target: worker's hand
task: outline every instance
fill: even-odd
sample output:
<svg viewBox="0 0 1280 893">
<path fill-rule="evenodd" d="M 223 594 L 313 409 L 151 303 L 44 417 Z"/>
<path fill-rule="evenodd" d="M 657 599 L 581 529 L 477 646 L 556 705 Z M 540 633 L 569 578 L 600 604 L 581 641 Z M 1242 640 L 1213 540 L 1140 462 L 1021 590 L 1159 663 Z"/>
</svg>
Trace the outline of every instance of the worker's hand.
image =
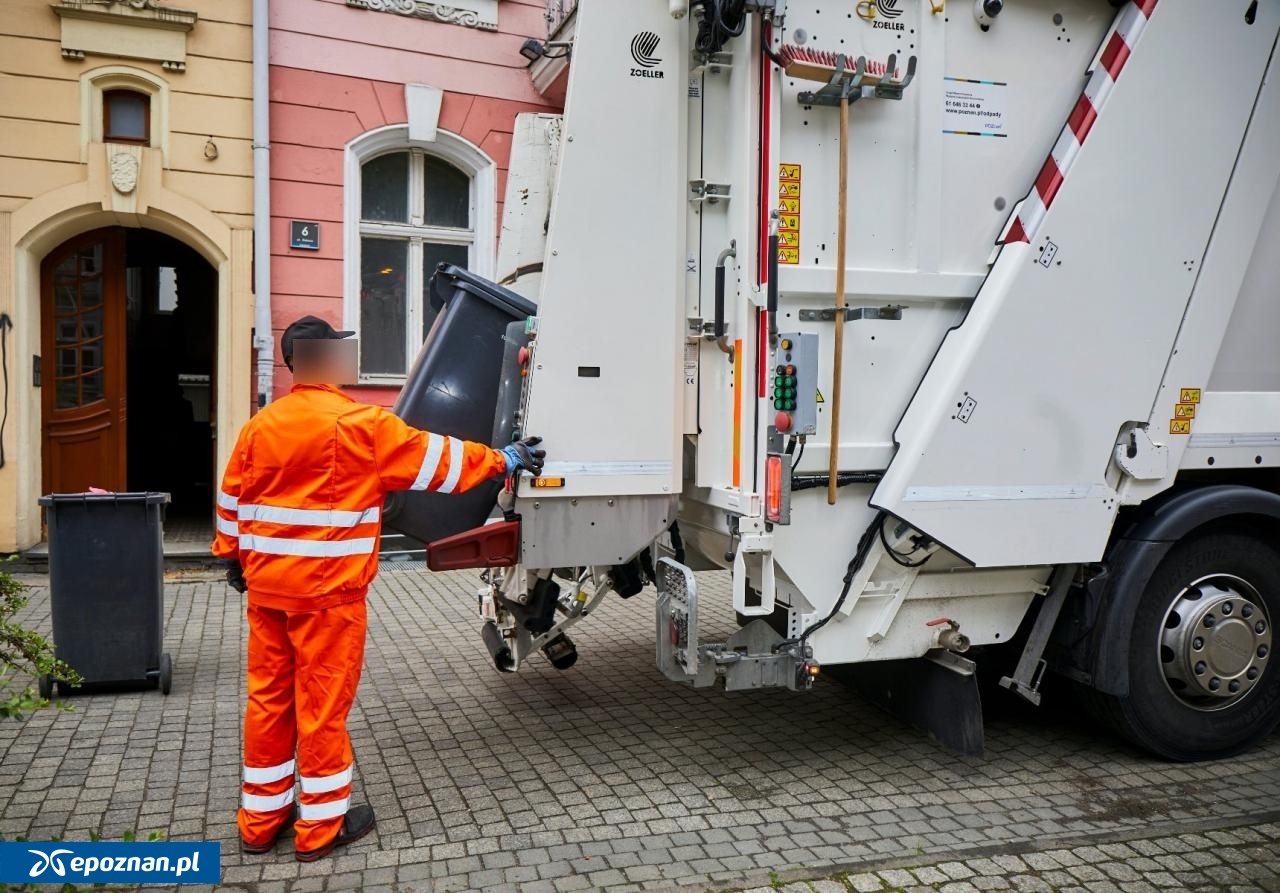
<svg viewBox="0 0 1280 893">
<path fill-rule="evenodd" d="M 506 459 L 507 464 L 506 473 L 511 474 L 517 469 L 524 469 L 536 476 L 542 472 L 545 455 L 545 450 L 535 448 L 541 443 L 541 438 L 534 436 L 513 443 L 500 450 Z"/>
<path fill-rule="evenodd" d="M 238 561 L 228 562 L 226 575 L 227 583 L 239 593 L 244 594 L 247 590 L 247 582 L 244 577 L 242 567 Z"/>
</svg>

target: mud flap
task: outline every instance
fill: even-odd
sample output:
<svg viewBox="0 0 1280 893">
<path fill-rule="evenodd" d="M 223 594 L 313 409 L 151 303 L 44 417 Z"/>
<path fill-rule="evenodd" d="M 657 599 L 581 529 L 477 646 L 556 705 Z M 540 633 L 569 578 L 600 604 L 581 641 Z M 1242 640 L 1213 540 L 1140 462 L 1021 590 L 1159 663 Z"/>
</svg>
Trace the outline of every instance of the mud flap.
<svg viewBox="0 0 1280 893">
<path fill-rule="evenodd" d="M 926 733 L 938 743 L 962 755 L 981 756 L 984 750 L 984 725 L 978 680 L 974 663 L 949 651 L 916 659 L 868 662 L 827 669 L 826 673 L 848 683 L 861 695 L 875 705 Z"/>
</svg>

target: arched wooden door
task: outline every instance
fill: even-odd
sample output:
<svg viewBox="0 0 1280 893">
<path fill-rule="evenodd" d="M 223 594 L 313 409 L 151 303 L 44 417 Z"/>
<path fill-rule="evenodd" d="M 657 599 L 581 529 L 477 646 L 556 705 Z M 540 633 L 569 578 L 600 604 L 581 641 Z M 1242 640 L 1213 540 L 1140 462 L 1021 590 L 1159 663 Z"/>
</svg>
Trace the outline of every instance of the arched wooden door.
<svg viewBox="0 0 1280 893">
<path fill-rule="evenodd" d="M 109 227 L 80 235 L 53 250 L 42 265 L 42 399 L 44 492 L 81 492 L 92 486 L 110 490 L 126 489 L 126 316 L 124 230 Z"/>
</svg>

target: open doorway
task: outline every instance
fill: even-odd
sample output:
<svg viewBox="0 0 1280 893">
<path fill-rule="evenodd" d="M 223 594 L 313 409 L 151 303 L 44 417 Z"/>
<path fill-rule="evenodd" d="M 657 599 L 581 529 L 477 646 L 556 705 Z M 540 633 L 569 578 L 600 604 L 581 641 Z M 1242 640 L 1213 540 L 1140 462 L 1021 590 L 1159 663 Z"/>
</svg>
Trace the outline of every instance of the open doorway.
<svg viewBox="0 0 1280 893">
<path fill-rule="evenodd" d="M 94 487 L 115 491 L 161 491 L 173 497 L 166 518 L 166 535 L 182 538 L 182 526 L 191 525 L 192 538 L 212 536 L 215 462 L 213 420 L 216 343 L 217 272 L 197 252 L 171 237 L 142 228 L 106 227 L 70 239 L 48 254 L 42 268 L 42 347 L 36 370 L 41 373 L 44 492 L 75 493 Z"/>
<path fill-rule="evenodd" d="M 214 510 L 215 455 L 213 421 L 216 343 L 217 272 L 194 250 L 167 235 L 144 229 L 130 229 L 125 232 L 124 287 L 126 306 L 127 405 L 128 409 L 126 452 L 129 490 L 170 492 L 172 501 L 166 515 L 166 537 L 180 533 L 181 525 L 205 530 L 210 525 Z"/>
</svg>

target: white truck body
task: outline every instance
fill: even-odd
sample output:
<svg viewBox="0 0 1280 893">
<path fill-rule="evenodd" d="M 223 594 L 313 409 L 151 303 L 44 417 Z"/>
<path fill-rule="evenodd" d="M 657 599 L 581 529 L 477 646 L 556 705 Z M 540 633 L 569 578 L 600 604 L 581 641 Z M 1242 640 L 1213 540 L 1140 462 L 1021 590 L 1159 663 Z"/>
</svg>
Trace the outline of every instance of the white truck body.
<svg viewBox="0 0 1280 893">
<path fill-rule="evenodd" d="M 658 658 L 671 677 L 704 685 L 759 656 L 762 671 L 729 687 L 796 683 L 808 667 L 928 658 L 963 676 L 973 671 L 957 651 L 1009 642 L 1051 601 L 1053 609 L 1009 687 L 1035 697 L 1041 653 L 1061 606 L 1083 598 L 1130 515 L 1189 482 L 1269 487 L 1240 477 L 1280 467 L 1280 156 L 1280 93 L 1275 56 L 1280 0 L 1009 1 L 993 18 L 968 2 L 785 0 L 748 3 L 742 32 L 709 54 L 694 50 L 699 26 L 719 3 L 581 0 L 576 16 L 566 111 L 555 141 L 528 120 L 509 183 L 500 275 L 538 255 L 540 280 L 518 280 L 539 305 L 520 421 L 549 451 L 541 487 L 521 477 L 510 511 L 522 521 L 520 568 L 492 578 L 485 610 L 511 644 L 515 664 L 578 620 L 591 589 L 619 588 L 611 572 L 652 547 L 670 556 L 666 532 L 675 521 L 691 567 L 729 567 L 739 615 L 773 618 L 773 640 L 756 621 L 731 661 L 689 642 Z M 850 111 L 844 313 L 835 313 L 839 109 L 799 98 L 824 85 L 790 76 L 764 52 L 788 44 L 886 63 L 911 77 L 897 100 L 859 89 Z M 773 379 L 791 344 L 816 346 L 816 392 L 795 394 L 791 419 L 813 418 L 813 434 L 778 431 Z M 558 569 L 574 582 L 561 594 L 563 618 L 549 634 L 531 635 L 504 609 Z M 1244 690 L 1218 702 L 1199 689 L 1193 710 L 1236 708 L 1280 673 L 1257 659 L 1238 668 Z M 785 518 L 767 515 L 769 455 L 785 457 Z M 838 443 L 832 446 L 834 327 L 845 325 Z M 716 263 L 725 266 L 724 339 L 714 335 Z M 1111 696 L 1129 696 L 1129 680 L 1102 682 L 1077 665 L 1074 675 Z M 770 226 L 779 238 L 775 315 L 769 316 Z M 1271 725 L 1280 715 L 1280 689 L 1254 695 Z M 841 485 L 831 505 L 826 480 L 834 448 Z M 1252 604 L 1270 619 L 1280 601 L 1260 595 Z M 529 193 L 551 195 L 545 233 L 539 207 Z M 1209 648 L 1261 645 L 1263 634 Z"/>
</svg>

